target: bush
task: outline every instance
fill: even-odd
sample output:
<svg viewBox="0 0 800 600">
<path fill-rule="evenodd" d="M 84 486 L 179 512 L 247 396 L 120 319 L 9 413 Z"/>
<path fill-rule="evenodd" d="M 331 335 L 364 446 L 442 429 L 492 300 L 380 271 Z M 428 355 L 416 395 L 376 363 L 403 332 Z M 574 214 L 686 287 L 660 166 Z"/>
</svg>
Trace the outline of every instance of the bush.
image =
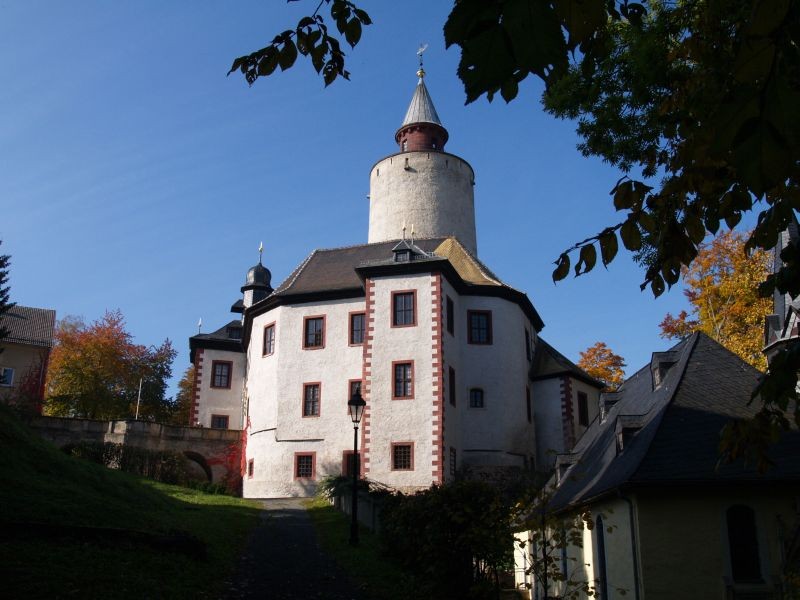
<svg viewBox="0 0 800 600">
<path fill-rule="evenodd" d="M 316 496 L 329 501 L 351 493 L 352 489 L 352 477 L 341 475 L 336 476 L 330 475 L 322 479 L 317 486 Z M 358 479 L 358 490 L 361 492 L 370 492 L 369 483 L 362 479 Z"/>
<path fill-rule="evenodd" d="M 161 450 L 156 451 L 127 445 L 108 442 L 81 442 L 76 444 L 72 444 L 64 447 L 63 451 L 71 456 L 86 459 L 109 468 L 117 469 L 169 484 L 186 485 L 190 480 L 188 473 L 187 460 L 183 455 L 177 452 Z"/>
<path fill-rule="evenodd" d="M 399 560 L 405 567 L 420 577 L 430 597 L 445 599 L 474 599 L 495 598 L 498 591 L 498 573 L 513 566 L 510 507 L 496 487 L 478 481 L 459 481 L 446 485 L 436 486 L 414 495 L 393 494 L 383 500 L 381 516 L 381 537 L 388 553 Z"/>
</svg>

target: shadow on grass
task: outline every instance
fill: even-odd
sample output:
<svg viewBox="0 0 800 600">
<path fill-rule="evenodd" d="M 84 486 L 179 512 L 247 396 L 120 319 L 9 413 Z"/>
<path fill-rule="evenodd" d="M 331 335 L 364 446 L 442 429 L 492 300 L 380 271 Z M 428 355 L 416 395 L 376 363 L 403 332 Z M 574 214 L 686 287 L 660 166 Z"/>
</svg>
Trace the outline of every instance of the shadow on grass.
<svg viewBox="0 0 800 600">
<path fill-rule="evenodd" d="M 349 544 L 351 519 L 338 511 L 324 500 L 315 499 L 307 502 L 306 507 L 314 525 L 318 540 L 322 547 L 346 572 L 350 578 L 359 583 L 361 588 L 372 597 L 381 600 L 406 600 L 410 598 L 421 598 L 413 576 L 404 571 L 387 556 L 383 554 L 380 541 L 376 535 L 362 527 L 359 530 L 360 544 L 355 548 Z"/>
<path fill-rule="evenodd" d="M 205 494 L 195 490 L 162 484 L 70 457 L 32 433 L 5 408 L 0 408 L 0 507 L 0 532 L 7 531 L 0 541 L 0 562 L 3 566 L 3 592 L 6 597 L 202 598 L 219 596 L 220 587 L 244 547 L 247 535 L 258 523 L 260 508 L 253 502 L 227 496 Z M 203 553 L 177 551 L 173 543 L 160 548 L 158 540 L 175 540 L 184 537 L 205 548 Z"/>
</svg>

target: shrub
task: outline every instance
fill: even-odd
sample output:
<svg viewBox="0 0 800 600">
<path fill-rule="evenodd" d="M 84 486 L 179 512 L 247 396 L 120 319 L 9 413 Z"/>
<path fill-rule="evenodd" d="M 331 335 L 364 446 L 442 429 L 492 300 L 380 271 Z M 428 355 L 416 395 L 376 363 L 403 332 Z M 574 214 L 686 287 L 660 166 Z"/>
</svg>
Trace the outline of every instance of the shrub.
<svg viewBox="0 0 800 600">
<path fill-rule="evenodd" d="M 431 597 L 446 599 L 479 599 L 496 597 L 499 584 L 498 574 L 513 564 L 510 508 L 496 487 L 478 481 L 458 481 L 447 485 L 437 486 L 413 495 L 394 494 L 386 497 L 383 502 L 381 516 L 381 537 L 388 553 L 421 578 Z"/>
<path fill-rule="evenodd" d="M 146 477 L 161 482 L 171 484 L 184 485 L 190 480 L 185 456 L 177 452 L 162 450 L 151 450 L 127 445 L 108 442 L 82 442 L 65 446 L 62 450 L 71 456 L 86 459 L 101 465 Z"/>
</svg>

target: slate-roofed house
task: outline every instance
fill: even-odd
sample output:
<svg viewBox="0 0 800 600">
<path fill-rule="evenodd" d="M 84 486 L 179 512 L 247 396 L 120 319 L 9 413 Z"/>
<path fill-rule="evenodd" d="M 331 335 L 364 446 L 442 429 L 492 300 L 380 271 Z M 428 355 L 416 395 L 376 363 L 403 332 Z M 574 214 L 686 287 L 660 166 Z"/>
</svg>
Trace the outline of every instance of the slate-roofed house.
<svg viewBox="0 0 800 600">
<path fill-rule="evenodd" d="M 17 401 L 23 395 L 26 399 L 41 403 L 44 395 L 44 385 L 49 357 L 53 342 L 56 314 L 54 310 L 29 307 L 17 305 L 13 307 L 0 318 L 0 328 L 6 328 L 8 335 L 0 340 L 0 400 L 7 402 Z"/>
<path fill-rule="evenodd" d="M 536 430 L 557 430 L 558 450 L 568 447 L 597 413 L 598 384 L 537 337 L 544 323 L 526 294 L 506 284 L 478 258 L 473 189 L 475 181 L 473 168 L 461 158 L 444 150 L 449 136 L 434 108 L 421 71 L 407 114 L 394 137 L 399 150 L 371 166 L 368 243 L 338 248 L 313 250 L 273 291 L 269 272 L 260 263 L 248 273 L 242 296 L 230 309 L 243 317 L 211 333 L 192 336 L 190 345 L 197 374 L 193 422 L 206 427 L 243 428 L 247 436 L 243 493 L 250 498 L 310 495 L 321 477 L 349 472 L 356 464 L 346 402 L 357 389 L 368 403 L 360 430 L 358 465 L 364 477 L 407 491 L 449 481 L 463 467 L 484 471 L 547 468 L 547 461 L 537 453 Z M 543 352 L 557 357 L 569 372 L 555 375 L 531 367 Z M 581 424 L 562 418 L 561 406 L 572 406 Z M 558 384 L 549 398 L 549 376 Z M 241 325 L 241 340 L 231 333 Z M 560 384 L 566 381 L 569 403 Z"/>
<path fill-rule="evenodd" d="M 666 352 L 655 353 L 651 362 L 625 381 L 617 393 L 601 397 L 602 416 L 592 424 L 570 454 L 558 456 L 551 507 L 566 514 L 579 507 L 590 507 L 598 526 L 584 533 L 583 550 L 569 548 L 578 565 L 587 565 L 578 575 L 597 584 L 601 598 L 777 598 L 789 541 L 798 535 L 798 500 L 800 493 L 800 432 L 787 432 L 771 451 L 775 466 L 763 475 L 741 463 L 718 466 L 719 432 L 728 420 L 752 415 L 757 409 L 746 405 L 760 373 L 701 332 L 695 333 Z"/>
</svg>

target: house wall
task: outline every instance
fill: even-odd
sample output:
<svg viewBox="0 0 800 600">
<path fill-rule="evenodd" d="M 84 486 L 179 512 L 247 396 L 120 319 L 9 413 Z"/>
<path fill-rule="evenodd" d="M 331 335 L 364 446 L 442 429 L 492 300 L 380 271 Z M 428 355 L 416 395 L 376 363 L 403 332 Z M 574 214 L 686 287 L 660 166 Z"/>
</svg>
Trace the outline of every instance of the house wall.
<svg viewBox="0 0 800 600">
<path fill-rule="evenodd" d="M 211 427 L 211 415 L 227 415 L 229 419 L 229 429 L 243 429 L 242 410 L 242 393 L 245 377 L 245 353 L 205 348 L 197 350 L 195 358 L 196 368 L 196 405 L 193 422 L 204 427 Z M 217 388 L 211 387 L 213 372 L 212 365 L 214 361 L 227 361 L 232 363 L 230 388 Z"/>
<path fill-rule="evenodd" d="M 8 386 L 0 386 L 0 400 L 4 401 L 19 394 L 21 386 L 29 374 L 34 377 L 43 384 L 46 373 L 46 367 L 50 349 L 41 347 L 9 342 L 3 342 L 0 346 L 3 350 L 0 354 L 0 367 L 14 369 L 12 384 Z"/>
<path fill-rule="evenodd" d="M 667 493 L 663 490 L 636 494 L 639 527 L 642 583 L 646 599 L 673 598 L 690 598 L 727 599 L 726 583 L 730 583 L 731 576 L 727 534 L 726 512 L 729 507 L 739 504 L 750 506 L 755 512 L 762 575 L 766 581 L 763 586 L 737 586 L 739 592 L 765 592 L 778 582 L 781 566 L 781 538 L 788 536 L 792 527 L 797 527 L 796 498 L 800 497 L 800 485 L 774 486 L 759 484 L 755 486 L 742 485 L 718 489 L 674 488 Z"/>
<path fill-rule="evenodd" d="M 571 394 L 573 422 L 573 436 L 575 441 L 578 441 L 588 428 L 587 426 L 581 426 L 579 422 L 579 415 L 578 392 L 586 393 L 588 405 L 588 425 L 589 425 L 599 416 L 599 399 L 600 393 L 599 389 L 575 378 L 571 377 Z"/>
<path fill-rule="evenodd" d="M 552 469 L 555 463 L 556 454 L 565 452 L 562 419 L 561 384 L 560 378 L 555 377 L 531 382 L 531 388 L 535 417 L 536 446 L 537 456 L 537 470 L 545 472 Z"/>
<path fill-rule="evenodd" d="M 338 475 L 342 472 L 343 453 L 353 449 L 353 431 L 347 408 L 349 397 L 349 380 L 361 378 L 363 346 L 349 346 L 349 312 L 364 311 L 364 299 L 355 299 L 280 306 L 253 319 L 251 338 L 247 353 L 248 375 L 246 394 L 250 421 L 245 460 L 253 460 L 253 478 L 245 476 L 243 488 L 245 497 L 284 497 L 313 495 L 318 480 L 327 475 Z M 316 349 L 303 349 L 304 317 L 325 315 L 324 347 Z M 304 383 L 320 383 L 320 415 L 316 417 L 302 417 Z M 315 453 L 315 477 L 308 479 L 295 479 L 295 453 Z M 273 323 L 276 329 L 275 349 L 273 355 L 263 356 L 263 327 Z"/>
</svg>

